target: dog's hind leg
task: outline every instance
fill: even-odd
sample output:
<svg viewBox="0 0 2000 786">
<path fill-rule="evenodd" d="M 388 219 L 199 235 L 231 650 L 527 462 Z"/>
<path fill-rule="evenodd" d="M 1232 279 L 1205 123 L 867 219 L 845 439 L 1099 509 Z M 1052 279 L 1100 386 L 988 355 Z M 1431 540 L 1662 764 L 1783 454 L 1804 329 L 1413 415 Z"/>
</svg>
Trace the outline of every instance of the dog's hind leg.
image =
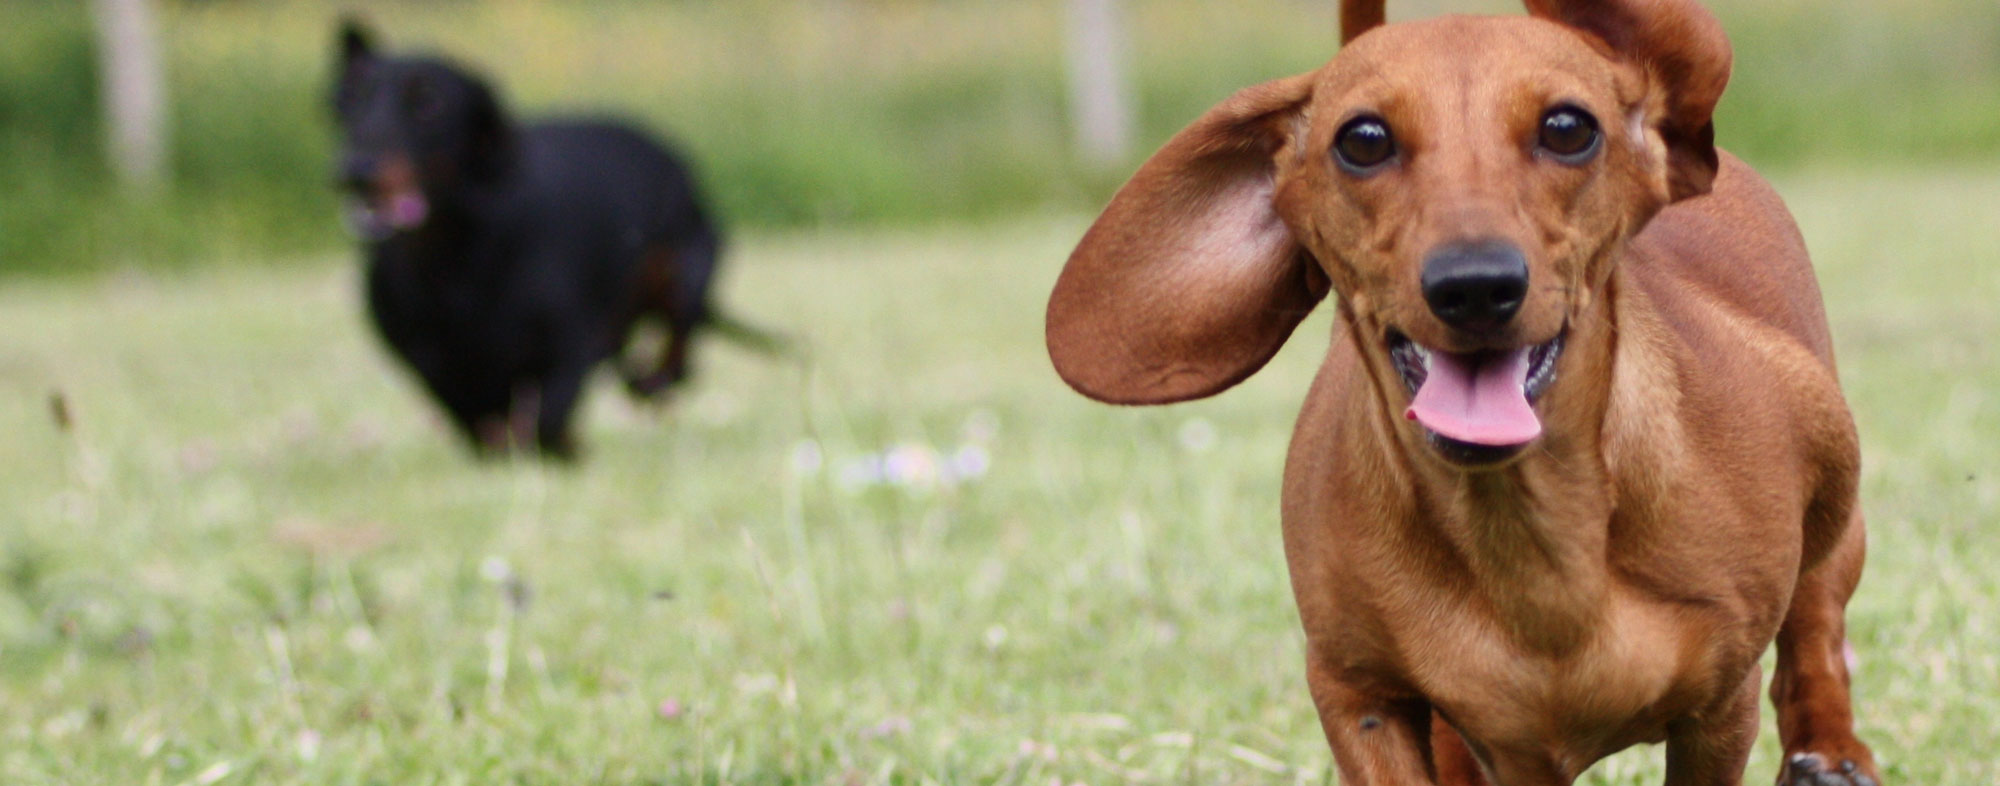
<svg viewBox="0 0 2000 786">
<path fill-rule="evenodd" d="M 688 371 L 693 326 L 670 324 L 658 364 L 651 369 L 643 372 L 627 368 L 623 377 L 628 393 L 642 399 L 655 399 L 662 393 L 686 378 Z"/>
<path fill-rule="evenodd" d="M 468 377 L 459 369 L 451 369 L 433 362 L 414 362 L 419 359 L 429 361 L 429 357 L 418 355 L 412 358 L 422 381 L 430 390 L 450 421 L 476 455 L 483 458 L 502 455 L 508 452 L 513 442 L 513 434 L 510 428 L 510 401 L 505 386 L 479 377 Z"/>
<path fill-rule="evenodd" d="M 537 447 L 545 456 L 567 460 L 576 458 L 577 448 L 571 432 L 571 421 L 595 360 L 585 349 L 593 345 L 586 342 L 571 342 L 561 345 L 571 348 L 571 352 L 559 358 L 552 368 L 541 377 L 537 400 L 535 434 Z"/>
<path fill-rule="evenodd" d="M 651 398 L 687 378 L 692 330 L 691 326 L 671 327 L 666 340 L 661 362 L 656 371 L 642 380 L 632 388 L 641 397 Z"/>
<path fill-rule="evenodd" d="M 1777 662 L 1771 688 L 1784 755 L 1779 786 L 1879 786 L 1880 778 L 1871 751 L 1854 735 L 1844 614 L 1846 605 L 1859 582 L 1865 551 L 1865 535 L 1858 509 L 1830 554 L 1803 573 L 1777 640 Z"/>
<path fill-rule="evenodd" d="M 643 308 L 666 326 L 668 334 L 658 365 L 648 373 L 626 375 L 627 389 L 635 396 L 650 399 L 686 379 L 689 374 L 692 336 L 707 321 L 708 313 L 706 288 L 714 265 L 715 245 L 712 239 L 704 238 L 677 249 L 663 248 L 649 255 L 644 263 L 646 267 Z"/>
</svg>

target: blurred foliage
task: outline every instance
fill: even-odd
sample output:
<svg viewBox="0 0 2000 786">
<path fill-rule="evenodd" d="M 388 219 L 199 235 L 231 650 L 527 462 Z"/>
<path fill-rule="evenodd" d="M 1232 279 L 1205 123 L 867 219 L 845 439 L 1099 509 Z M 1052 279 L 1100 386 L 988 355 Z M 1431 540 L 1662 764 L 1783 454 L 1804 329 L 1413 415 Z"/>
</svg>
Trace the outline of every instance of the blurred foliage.
<svg viewBox="0 0 2000 786">
<path fill-rule="evenodd" d="M 161 0 L 161 21 L 171 90 L 173 171 L 169 188 L 155 200 L 127 200 L 113 188 L 100 148 L 88 4 L 65 0 L 0 0 L 10 28 L 0 67 L 0 272 L 292 259 L 338 246 L 337 196 L 328 184 L 333 133 L 324 107 L 335 19 L 357 9 L 393 48 L 435 49 L 459 58 L 497 81 L 519 115 L 579 108 L 630 117 L 687 146 L 713 199 L 731 224 L 769 227 L 971 219 L 1024 211 L 1094 208 L 1130 170 L 1083 167 L 1069 152 L 1062 65 L 1063 9 L 1060 0 L 989 3 L 956 0 L 737 0 L 733 2 L 331 2 L 327 0 Z M 1910 0 L 1893 5 L 1787 0 L 1713 0 L 1736 43 L 1736 73 L 1717 124 L 1724 144 L 1759 166 L 1903 163 L 2000 155 L 2000 4 L 1977 0 Z M 1185 0 L 1128 0 L 1133 77 L 1140 103 L 1140 150 L 1145 152 L 1234 88 L 1314 67 L 1334 51 L 1334 0 L 1267 0 L 1222 4 Z M 1514 7 L 1491 0 L 1391 2 L 1396 17 Z"/>
</svg>

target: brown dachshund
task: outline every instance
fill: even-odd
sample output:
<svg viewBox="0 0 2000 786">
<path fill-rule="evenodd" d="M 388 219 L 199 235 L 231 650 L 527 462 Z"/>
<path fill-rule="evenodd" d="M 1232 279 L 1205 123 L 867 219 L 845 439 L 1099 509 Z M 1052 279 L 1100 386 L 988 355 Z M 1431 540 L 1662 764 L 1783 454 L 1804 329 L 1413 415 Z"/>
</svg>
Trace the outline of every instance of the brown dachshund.
<svg viewBox="0 0 2000 786">
<path fill-rule="evenodd" d="M 1880 780 L 1871 753 L 1852 732 L 1843 614 L 1863 567 L 1856 433 L 1836 380 L 1828 327 L 1802 238 L 1778 196 L 1746 165 L 1714 148 L 1711 115 L 1729 76 L 1730 46 L 1717 20 L 1691 0 L 1528 0 L 1528 18 L 1443 18 L 1384 27 L 1381 0 L 1346 0 L 1341 52 L 1320 70 L 1241 90 L 1171 139 L 1117 194 L 1071 256 L 1048 305 L 1048 348 L 1062 378 L 1089 397 L 1120 404 L 1155 404 L 1212 395 L 1258 370 L 1329 289 L 1337 295 L 1337 329 L 1296 426 L 1282 490 L 1286 554 L 1307 643 L 1307 680 L 1344 784 L 1569 784 L 1598 759 L 1638 743 L 1666 742 L 1668 784 L 1740 784 L 1758 728 L 1759 655 L 1777 641 L 1773 689 L 1787 786 L 1872 786 Z"/>
</svg>

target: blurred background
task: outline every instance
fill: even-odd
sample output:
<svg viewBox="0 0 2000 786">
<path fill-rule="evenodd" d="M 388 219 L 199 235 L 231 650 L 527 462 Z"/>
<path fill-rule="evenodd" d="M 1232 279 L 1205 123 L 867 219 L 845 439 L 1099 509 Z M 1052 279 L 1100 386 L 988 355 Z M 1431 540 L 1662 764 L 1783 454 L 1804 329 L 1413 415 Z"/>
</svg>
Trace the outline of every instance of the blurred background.
<svg viewBox="0 0 2000 786">
<path fill-rule="evenodd" d="M 1335 0 L 1123 0 L 865 0 L 332 2 L 311 0 L 0 0 L 7 28 L 0 66 L 0 265 L 7 272 L 293 263 L 338 247 L 342 240 L 330 175 L 329 78 L 335 20 L 350 12 L 373 24 L 391 48 L 443 51 L 494 78 L 518 115 L 587 107 L 613 109 L 685 144 L 728 224 L 759 229 L 942 222 L 1095 209 L 1146 152 L 1236 87 L 1316 67 L 1335 50 Z M 1717 121 L 1724 145 L 1766 171 L 1818 167 L 1880 167 L 1993 158 L 2000 147 L 2000 4 L 1978 0 L 1901 0 L 1895 3 L 1798 0 L 1713 0 L 1736 46 L 1736 72 Z M 125 4 L 150 6 L 161 79 L 159 184 L 136 195 L 120 191 L 108 150 L 102 42 L 110 25 L 94 24 L 92 9 Z M 1112 69 L 1108 88 L 1130 115 L 1092 143 L 1069 97 L 1094 64 Z M 1395 18 L 1461 11 L 1517 12 L 1517 4 L 1488 0 L 1391 2 Z M 1094 60 L 1066 55 L 1105 4 L 1111 57 Z"/>
<path fill-rule="evenodd" d="M 1087 222 L 1145 154 L 1236 88 L 1315 68 L 1336 50 L 1335 0 L 490 0 L 0 0 L 0 690 L 0 782 L 19 784 L 411 783 L 826 784 L 1332 783 L 1332 764 L 1308 696 L 1277 524 L 1284 444 L 1335 320 L 1321 307 L 1264 370 L 1224 395 L 1165 408 L 1108 408 L 1073 394 L 1050 371 L 1041 336 L 1048 288 Z M 1735 42 L 1735 74 L 1716 119 L 1721 141 L 1774 181 L 1812 249 L 1862 443 L 1869 574 L 1850 609 L 1860 729 L 1896 784 L 1999 784 L 2000 441 L 2000 2 L 1982 0 L 1709 0 Z M 520 118 L 576 109 L 625 115 L 680 143 L 731 234 L 718 297 L 732 312 L 800 339 L 806 361 L 773 360 L 714 340 L 699 345 L 696 376 L 665 408 L 639 407 L 601 382 L 580 422 L 588 454 L 577 467 L 470 460 L 367 325 L 333 179 L 330 83 L 337 21 L 362 16 L 390 50 L 438 50 L 488 75 Z M 1601 763 L 1579 782 L 1599 786 L 1661 783 L 1660 750 L 1640 748 Z M 1392 18 L 1520 9 L 1499 0 L 1390 0 Z M 1748 779 L 1769 778 L 1780 758 L 1769 712 Z"/>
</svg>

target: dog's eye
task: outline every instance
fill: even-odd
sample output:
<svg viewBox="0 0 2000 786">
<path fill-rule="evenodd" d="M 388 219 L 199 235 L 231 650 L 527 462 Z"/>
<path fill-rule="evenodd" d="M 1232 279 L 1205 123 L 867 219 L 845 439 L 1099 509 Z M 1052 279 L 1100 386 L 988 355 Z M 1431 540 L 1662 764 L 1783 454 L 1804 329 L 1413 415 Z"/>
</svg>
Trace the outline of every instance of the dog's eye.
<svg viewBox="0 0 2000 786">
<path fill-rule="evenodd" d="M 1348 122 L 1337 132 L 1333 147 L 1336 160 L 1346 168 L 1357 173 L 1372 169 L 1386 162 L 1396 154 L 1395 142 L 1385 122 L 1377 116 L 1362 116 Z"/>
<path fill-rule="evenodd" d="M 1564 105 L 1549 110 L 1542 118 L 1539 139 L 1540 147 L 1567 163 L 1579 163 L 1595 152 L 1601 137 L 1596 119 L 1587 112 L 1574 106 Z"/>
</svg>

